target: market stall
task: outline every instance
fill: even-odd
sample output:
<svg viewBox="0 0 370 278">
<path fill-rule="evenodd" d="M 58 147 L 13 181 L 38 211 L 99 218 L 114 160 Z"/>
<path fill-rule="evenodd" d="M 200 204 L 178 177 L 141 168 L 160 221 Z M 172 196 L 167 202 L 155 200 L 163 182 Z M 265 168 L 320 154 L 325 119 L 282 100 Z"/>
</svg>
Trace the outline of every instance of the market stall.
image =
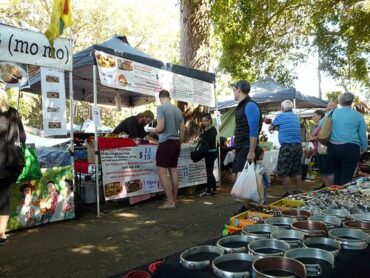
<svg viewBox="0 0 370 278">
<path fill-rule="evenodd" d="M 75 99 L 93 102 L 93 109 L 92 113 L 95 126 L 94 138 L 95 150 L 95 170 L 97 214 L 100 214 L 99 197 L 100 186 L 103 188 L 105 200 L 123 198 L 152 192 L 152 187 L 157 183 L 154 171 L 154 162 L 156 147 L 147 145 L 143 150 L 150 150 L 151 154 L 149 164 L 146 168 L 150 167 L 151 178 L 143 183 L 135 182 L 135 188 L 142 188 L 139 190 L 135 190 L 135 194 L 125 194 L 126 186 L 131 187 L 132 181 L 137 179 L 127 161 L 112 165 L 109 153 L 116 152 L 118 156 L 122 153 L 133 152 L 126 159 L 130 158 L 137 167 L 143 168 L 137 162 L 140 158 L 141 146 L 123 146 L 118 143 L 119 139 L 106 140 L 99 138 L 97 129 L 100 125 L 100 111 L 96 104 L 113 104 L 131 107 L 155 101 L 156 94 L 163 88 L 170 92 L 172 99 L 215 107 L 216 99 L 214 87 L 215 75 L 213 74 L 191 69 L 157 60 L 129 46 L 126 38 L 116 36 L 100 45 L 94 45 L 74 55 L 73 60 L 74 71 L 73 78 Z M 179 172 L 184 184 L 194 185 L 204 181 L 203 174 L 199 175 L 198 167 L 204 167 L 203 161 L 199 162 L 197 168 L 192 165 L 189 155 L 190 147 L 184 147 L 183 156 L 186 160 Z M 36 71 L 31 83 L 33 90 L 39 91 L 39 75 Z M 78 169 L 88 170 L 88 164 L 78 163 Z M 191 182 L 193 173 L 197 173 L 196 183 Z M 102 186 L 99 181 L 99 174 L 100 168 L 102 173 Z M 109 175 L 108 172 L 112 172 L 112 167 L 116 175 Z M 99 147 L 101 151 L 101 164 L 99 160 Z M 108 147 L 106 144 L 102 145 L 104 141 L 109 142 Z M 112 192 L 119 193 L 112 196 Z"/>
<path fill-rule="evenodd" d="M 38 68 L 41 73 L 40 78 L 42 87 L 43 103 L 44 136 L 60 135 L 66 137 L 66 110 L 64 76 L 65 71 L 70 72 L 69 77 L 71 77 L 72 63 L 72 52 L 71 41 L 64 39 L 55 39 L 55 57 L 51 57 L 51 50 L 49 43 L 44 34 L 6 25 L 0 23 L 0 54 L 1 78 L 7 88 L 16 88 L 21 89 L 29 87 L 29 68 Z M 17 186 L 12 187 L 12 205 L 7 230 L 13 230 L 20 229 L 57 221 L 75 218 L 73 170 L 71 157 L 67 151 L 45 146 L 41 147 L 38 139 L 35 147 L 35 138 L 31 136 L 25 140 L 30 152 L 35 152 L 40 167 L 36 164 L 37 171 L 32 172 L 34 168 L 30 168 L 30 175 L 22 179 L 18 178 Z M 36 166 L 26 161 L 26 167 Z"/>
</svg>

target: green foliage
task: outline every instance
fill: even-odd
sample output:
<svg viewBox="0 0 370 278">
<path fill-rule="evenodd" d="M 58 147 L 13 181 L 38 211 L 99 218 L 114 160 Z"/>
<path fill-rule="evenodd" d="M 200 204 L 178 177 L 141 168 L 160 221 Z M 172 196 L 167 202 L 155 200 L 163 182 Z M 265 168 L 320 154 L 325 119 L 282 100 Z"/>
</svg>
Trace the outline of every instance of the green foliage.
<svg viewBox="0 0 370 278">
<path fill-rule="evenodd" d="M 266 75 L 272 76 L 276 80 L 285 85 L 292 85 L 295 77 L 292 73 L 295 66 L 305 57 L 305 53 L 297 46 L 304 47 L 308 42 L 308 38 L 296 35 L 304 32 L 304 27 L 305 19 L 301 15 L 308 1 L 289 0 L 285 1 L 271 0 L 244 1 L 242 0 L 222 0 L 220 1 L 212 1 L 213 4 L 212 11 L 216 35 L 221 39 L 223 50 L 223 54 L 220 60 L 220 68 L 224 69 L 232 75 L 236 79 L 244 78 L 253 82 L 257 79 Z"/>
<path fill-rule="evenodd" d="M 212 0 L 212 12 L 216 35 L 221 39 L 223 52 L 220 61 L 220 68 L 225 70 L 231 74 L 233 78 L 245 78 L 253 81 L 265 75 L 269 75 L 284 85 L 291 85 L 294 79 L 294 69 L 310 52 L 320 50 L 321 70 L 328 73 L 333 78 L 340 80 L 345 89 L 352 90 L 354 82 L 359 82 L 368 87 L 369 83 L 370 15 L 370 1 L 311 0 L 257 0 L 253 1 L 239 0 Z"/>
<path fill-rule="evenodd" d="M 327 92 L 326 94 L 328 101 L 330 101 L 338 103 L 338 99 L 339 95 L 343 92 L 339 91 L 330 91 L 332 92 Z"/>
<path fill-rule="evenodd" d="M 370 24 L 370 12 L 358 3 L 367 1 L 348 0 L 346 1 L 321 1 L 317 0 L 315 3 L 315 8 L 311 17 L 311 24 L 309 30 L 316 35 L 313 44 L 319 48 L 321 61 L 321 69 L 327 72 L 333 77 L 341 81 L 346 90 L 352 90 L 351 82 L 357 81 L 368 87 L 370 85 L 369 74 L 369 58 L 368 54 L 370 49 Z"/>
</svg>

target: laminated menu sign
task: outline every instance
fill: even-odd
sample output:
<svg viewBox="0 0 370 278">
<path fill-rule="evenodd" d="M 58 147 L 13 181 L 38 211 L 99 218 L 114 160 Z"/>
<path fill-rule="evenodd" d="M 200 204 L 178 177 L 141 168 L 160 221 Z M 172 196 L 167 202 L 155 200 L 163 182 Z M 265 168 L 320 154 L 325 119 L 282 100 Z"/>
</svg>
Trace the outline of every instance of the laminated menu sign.
<svg viewBox="0 0 370 278">
<path fill-rule="evenodd" d="M 110 87 L 131 91 L 147 95 L 153 96 L 163 89 L 168 90 L 171 94 L 173 99 L 192 103 L 196 103 L 212 107 L 216 106 L 215 105 L 214 88 L 212 83 L 207 82 L 154 67 L 102 52 L 96 50 L 95 55 L 98 67 L 100 80 L 103 85 Z"/>
<path fill-rule="evenodd" d="M 65 135 L 67 134 L 66 123 L 66 103 L 65 90 L 64 71 L 55 69 L 40 67 L 41 81 L 42 96 L 43 116 L 43 122 L 44 136 Z"/>
<path fill-rule="evenodd" d="M 119 149 L 106 149 L 100 151 L 103 175 L 103 186 L 106 200 L 116 199 L 163 191 L 163 188 L 160 186 L 156 169 L 155 156 L 156 156 L 157 146 L 153 145 L 142 145 L 144 146 L 117 148 Z M 193 185 L 206 183 L 206 176 L 205 165 L 203 160 L 197 163 L 193 163 L 190 158 L 191 147 L 187 145 L 183 145 L 180 155 L 178 165 L 178 172 L 180 180 L 180 187 L 185 187 Z"/>
</svg>

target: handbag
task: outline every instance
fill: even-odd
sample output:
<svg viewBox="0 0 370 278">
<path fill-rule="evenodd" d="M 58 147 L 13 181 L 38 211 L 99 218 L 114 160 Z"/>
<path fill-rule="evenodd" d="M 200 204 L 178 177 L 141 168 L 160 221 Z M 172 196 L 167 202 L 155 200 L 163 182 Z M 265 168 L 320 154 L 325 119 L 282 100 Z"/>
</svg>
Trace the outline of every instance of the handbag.
<svg viewBox="0 0 370 278">
<path fill-rule="evenodd" d="M 194 163 L 198 162 L 202 159 L 206 157 L 205 156 L 209 149 L 209 145 L 206 141 L 202 140 L 200 140 L 197 145 L 194 151 L 191 152 L 190 155 L 191 158 Z"/>
<path fill-rule="evenodd" d="M 7 136 L 6 145 L 6 154 L 5 165 L 4 169 L 8 172 L 13 176 L 19 176 L 23 169 L 25 165 L 24 153 L 22 147 L 20 140 L 19 129 L 18 124 L 13 123 L 12 119 L 10 119 Z M 13 140 L 15 131 L 17 134 L 16 140 Z M 11 113 L 14 113 L 15 109 L 12 109 Z M 12 136 L 9 135 L 12 134 Z"/>
<path fill-rule="evenodd" d="M 318 139 L 321 144 L 325 146 L 327 146 L 329 142 L 331 134 L 332 128 L 332 116 L 335 110 L 333 110 L 327 115 L 326 115 L 324 119 L 318 135 Z"/>
<path fill-rule="evenodd" d="M 41 169 L 38 161 L 35 149 L 29 147 L 25 144 L 24 143 L 22 147 L 24 153 L 25 165 L 22 171 L 17 180 L 17 183 L 27 182 L 28 181 L 40 179 L 42 175 Z"/>
</svg>

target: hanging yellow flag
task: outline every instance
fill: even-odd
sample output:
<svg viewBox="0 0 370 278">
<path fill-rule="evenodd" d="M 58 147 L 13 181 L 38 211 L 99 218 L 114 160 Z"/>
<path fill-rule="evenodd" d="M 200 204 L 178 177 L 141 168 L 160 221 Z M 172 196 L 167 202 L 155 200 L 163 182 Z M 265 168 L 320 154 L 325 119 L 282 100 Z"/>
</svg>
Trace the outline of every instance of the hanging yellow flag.
<svg viewBox="0 0 370 278">
<path fill-rule="evenodd" d="M 55 56 L 54 41 L 57 37 L 63 33 L 64 29 L 70 27 L 72 24 L 72 20 L 70 0 L 54 0 L 53 3 L 52 13 L 49 27 L 45 34 L 49 41 L 50 45 L 52 49 L 51 54 L 54 59 Z"/>
</svg>

